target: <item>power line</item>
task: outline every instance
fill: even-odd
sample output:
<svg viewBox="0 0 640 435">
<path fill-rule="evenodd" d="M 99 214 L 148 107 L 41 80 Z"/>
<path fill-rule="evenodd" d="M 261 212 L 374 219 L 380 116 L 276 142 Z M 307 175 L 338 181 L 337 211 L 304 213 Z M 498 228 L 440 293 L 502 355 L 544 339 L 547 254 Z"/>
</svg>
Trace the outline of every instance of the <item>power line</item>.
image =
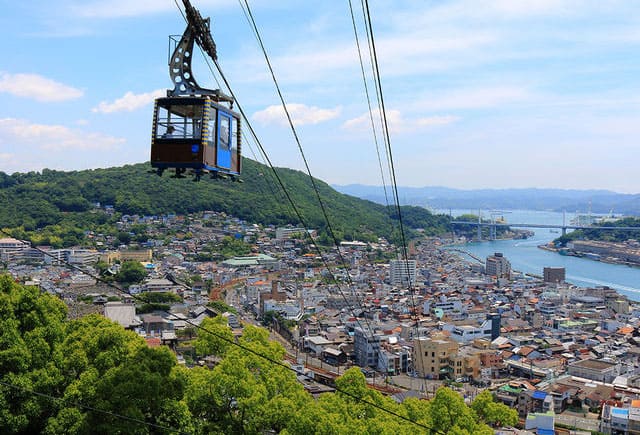
<svg viewBox="0 0 640 435">
<path fill-rule="evenodd" d="M 379 166 L 383 187 L 385 199 L 385 203 L 388 209 L 389 208 L 389 204 L 383 167 L 378 142 L 377 133 L 374 122 L 370 96 L 364 67 L 356 23 L 351 0 L 349 0 L 349 6 L 350 12 L 358 54 L 360 66 L 368 108 L 369 115 Z"/>
<path fill-rule="evenodd" d="M 414 298 L 414 291 L 411 278 L 409 263 L 407 244 L 400 205 L 395 171 L 390 137 L 380 75 L 374 36 L 368 0 L 363 0 L 365 11 L 364 15 L 370 37 L 372 55 L 372 62 L 374 66 L 374 78 L 377 85 L 378 92 L 380 99 L 382 118 L 383 116 L 383 132 L 386 138 L 387 150 L 392 178 L 393 189 L 395 194 L 397 212 L 404 259 L 408 281 L 408 288 L 416 321 L 416 333 L 418 329 L 418 320 Z"/>
<path fill-rule="evenodd" d="M 73 405 L 79 408 L 83 408 L 95 412 L 107 415 L 135 423 L 164 430 L 181 434 L 187 434 L 187 433 L 173 428 L 156 424 L 110 411 L 103 410 L 98 408 L 75 401 L 53 396 L 24 387 L 2 381 L 0 381 L 0 385 L 1 385 L 30 394 L 50 399 L 51 400 L 58 401 Z"/>
<path fill-rule="evenodd" d="M 376 76 L 376 69 L 374 63 L 374 55 L 371 40 L 371 32 L 369 26 L 367 26 L 366 15 L 367 17 L 364 1 L 360 0 L 361 7 L 364 23 L 365 32 L 367 40 L 369 62 L 371 69 L 374 82 L 375 84 Z M 374 86 L 378 111 L 378 115 L 381 128 L 384 132 L 384 122 L 382 106 L 381 107 L 380 92 L 378 86 Z M 385 154 L 387 161 L 387 167 L 389 171 L 389 179 L 392 180 L 391 165 L 388 152 L 386 152 L 386 148 L 388 148 L 388 138 L 383 133 L 383 142 L 385 145 Z M 392 188 L 392 194 L 395 202 L 397 199 L 396 193 Z"/>
<path fill-rule="evenodd" d="M 315 241 L 308 233 L 309 226 L 299 211 L 274 167 L 269 158 L 243 109 L 235 95 L 216 58 L 212 60 L 226 87 L 236 104 L 251 134 L 268 163 L 282 190 L 298 218 L 307 231 L 307 235 L 320 257 L 331 278 L 361 329 L 365 330 L 362 326 L 351 305 L 344 294 L 336 278 L 323 255 L 322 251 Z M 331 227 L 328 217 L 314 180 L 307 165 L 307 170 L 324 215 L 326 221 L 331 234 L 343 267 L 346 269 L 346 263 L 341 253 L 339 245 Z M 264 48 L 254 21 L 253 22 L 253 30 L 261 46 Z M 373 339 L 374 336 L 373 331 L 366 317 L 365 321 Z M 247 11 L 244 16 L 253 19 L 247 4 Z M 355 295 L 357 301 L 360 308 L 364 311 L 362 304 L 359 297 Z M 206 62 L 213 75 L 213 70 L 209 62 L 208 58 L 204 56 Z M 176 0 L 174 0 L 186 22 L 187 18 L 179 7 Z M 299 141 L 298 142 L 299 147 L 306 164 L 306 160 Z M 347 278 L 351 286 L 354 286 L 348 273 L 347 272 Z M 265 50 L 264 53 L 270 68 L 266 51 Z M 275 76 L 272 69 L 270 67 L 273 77 L 275 81 Z M 289 114 L 283 101 L 287 115 Z M 294 133 L 297 140 L 297 135 L 294 128 Z M 293 127 L 290 116 L 290 125 Z M 280 96 L 279 88 L 276 83 Z"/>
<path fill-rule="evenodd" d="M 337 249 L 338 255 L 344 267 L 346 267 L 346 263 L 341 253 L 338 241 L 328 216 L 325 206 L 314 178 L 312 174 L 305 154 L 296 129 L 277 80 L 267 52 L 259 32 L 254 18 L 249 5 L 248 0 L 244 0 L 245 7 L 253 30 L 260 46 L 269 70 L 284 111 L 286 115 L 289 125 L 302 158 L 314 191 L 316 195 L 319 204 L 329 232 Z"/>
</svg>

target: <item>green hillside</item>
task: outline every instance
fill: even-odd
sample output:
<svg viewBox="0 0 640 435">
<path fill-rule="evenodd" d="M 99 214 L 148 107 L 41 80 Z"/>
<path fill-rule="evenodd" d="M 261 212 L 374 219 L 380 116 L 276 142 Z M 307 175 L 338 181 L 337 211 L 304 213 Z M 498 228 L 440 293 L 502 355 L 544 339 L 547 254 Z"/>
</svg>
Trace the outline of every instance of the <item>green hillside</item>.
<svg viewBox="0 0 640 435">
<path fill-rule="evenodd" d="M 94 204 L 111 205 L 121 214 L 156 215 L 171 213 L 184 214 L 207 210 L 222 211 L 250 222 L 279 225 L 290 224 L 301 224 L 269 168 L 249 159 L 243 159 L 243 183 L 204 178 L 199 183 L 188 179 L 177 179 L 148 173 L 150 166 L 146 163 L 112 168 L 66 172 L 45 169 L 40 173 L 33 172 L 8 175 L 0 172 L 0 226 L 6 228 L 20 228 L 19 235 L 28 238 L 45 234 L 52 236 L 36 241 L 55 245 L 71 245 L 78 242 L 84 230 L 109 223 L 105 214 L 94 212 Z M 339 193 L 322 181 L 315 180 L 333 229 L 340 240 L 372 240 L 380 236 L 394 239 L 398 233 L 397 213 L 385 206 Z M 277 172 L 308 227 L 318 229 L 326 235 L 326 225 L 309 177 L 302 172 L 278 167 Z M 406 206 L 403 210 L 405 228 L 411 237 L 413 229 L 423 228 L 427 234 L 438 234 L 447 230 L 448 220 L 447 216 L 434 215 L 422 208 Z"/>
<path fill-rule="evenodd" d="M 640 218 L 628 217 L 612 222 L 603 222 L 594 224 L 592 228 L 587 228 L 570 232 L 563 236 L 554 240 L 555 246 L 566 246 L 567 243 L 576 240 L 590 240 L 612 242 L 624 242 L 630 239 L 640 240 Z M 597 228 L 602 226 L 611 227 L 638 227 L 638 231 L 614 230 L 602 230 Z"/>
</svg>

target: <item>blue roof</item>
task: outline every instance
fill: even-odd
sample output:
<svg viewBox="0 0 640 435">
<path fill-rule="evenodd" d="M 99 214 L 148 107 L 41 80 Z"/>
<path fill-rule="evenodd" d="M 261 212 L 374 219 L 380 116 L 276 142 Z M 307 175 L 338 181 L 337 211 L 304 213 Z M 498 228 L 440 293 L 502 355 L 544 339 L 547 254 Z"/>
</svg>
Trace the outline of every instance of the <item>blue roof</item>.
<svg viewBox="0 0 640 435">
<path fill-rule="evenodd" d="M 555 433 L 554 429 L 546 429 L 538 428 L 536 432 L 537 435 L 555 435 Z"/>
<path fill-rule="evenodd" d="M 627 417 L 629 412 L 629 410 L 627 409 L 625 409 L 613 407 L 612 409 L 611 407 L 611 414 L 620 417 Z"/>
<path fill-rule="evenodd" d="M 546 398 L 547 394 L 546 392 L 540 391 L 535 391 L 532 396 L 533 399 L 538 399 L 543 400 Z"/>
</svg>

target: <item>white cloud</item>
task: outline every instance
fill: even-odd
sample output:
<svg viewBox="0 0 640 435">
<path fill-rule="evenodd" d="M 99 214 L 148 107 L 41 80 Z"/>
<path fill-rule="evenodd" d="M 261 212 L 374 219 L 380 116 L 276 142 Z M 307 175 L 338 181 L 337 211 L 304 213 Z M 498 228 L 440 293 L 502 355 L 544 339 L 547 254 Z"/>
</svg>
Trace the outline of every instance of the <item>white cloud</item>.
<svg viewBox="0 0 640 435">
<path fill-rule="evenodd" d="M 405 119 L 399 110 L 387 110 L 386 113 L 387 124 L 391 133 L 404 133 L 414 131 L 421 128 L 439 126 L 450 124 L 459 120 L 459 117 L 449 115 L 433 116 L 409 119 Z M 358 117 L 348 120 L 344 122 L 342 127 L 347 130 L 360 131 L 364 131 L 371 128 L 371 119 L 368 112 Z M 377 108 L 372 111 L 374 122 L 379 127 L 380 114 Z"/>
<path fill-rule="evenodd" d="M 105 135 L 98 133 L 89 133 L 59 125 L 32 124 L 25 120 L 10 118 L 0 119 L 0 144 L 4 143 L 11 145 L 17 149 L 22 145 L 51 151 L 72 150 L 112 150 L 124 143 L 124 139 Z"/>
<path fill-rule="evenodd" d="M 60 83 L 37 74 L 24 74 L 26 73 L 11 74 L 2 72 L 0 75 L 0 92 L 5 92 L 16 96 L 33 99 L 43 102 L 52 102 L 69 100 L 79 98 L 83 96 L 83 91 L 73 87 Z"/>
<path fill-rule="evenodd" d="M 102 113 L 110 113 L 126 111 L 130 112 L 145 106 L 160 97 L 166 96 L 166 90 L 162 89 L 158 89 L 151 92 L 139 94 L 135 94 L 131 92 L 127 92 L 123 97 L 119 98 L 112 102 L 103 101 L 98 104 L 98 106 L 92 109 L 93 112 Z"/>
<path fill-rule="evenodd" d="M 314 106 L 309 106 L 302 104 L 292 103 L 286 105 L 294 125 L 316 124 L 336 118 L 340 115 L 342 108 L 338 106 L 332 109 L 324 109 Z M 255 113 L 251 118 L 263 124 L 277 123 L 281 125 L 287 126 L 288 122 L 286 115 L 281 105 L 273 105 Z"/>
</svg>

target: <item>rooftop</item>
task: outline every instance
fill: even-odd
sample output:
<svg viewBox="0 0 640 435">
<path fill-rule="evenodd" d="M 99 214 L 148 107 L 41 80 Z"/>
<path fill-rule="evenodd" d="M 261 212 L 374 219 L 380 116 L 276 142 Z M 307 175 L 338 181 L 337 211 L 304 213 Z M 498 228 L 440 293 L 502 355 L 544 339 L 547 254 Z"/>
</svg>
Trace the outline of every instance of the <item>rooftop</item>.
<svg viewBox="0 0 640 435">
<path fill-rule="evenodd" d="M 605 370 L 615 365 L 615 363 L 599 360 L 589 359 L 584 360 L 580 360 L 576 362 L 571 364 L 570 367 L 578 367 L 585 368 L 593 370 Z"/>
</svg>

